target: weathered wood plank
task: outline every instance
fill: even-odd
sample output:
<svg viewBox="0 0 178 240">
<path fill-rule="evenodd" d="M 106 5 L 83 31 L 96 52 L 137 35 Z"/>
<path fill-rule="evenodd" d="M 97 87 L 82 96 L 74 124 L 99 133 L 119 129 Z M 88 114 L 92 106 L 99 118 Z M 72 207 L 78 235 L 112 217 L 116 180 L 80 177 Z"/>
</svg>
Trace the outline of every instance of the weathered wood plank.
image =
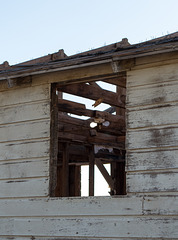
<svg viewBox="0 0 178 240">
<path fill-rule="evenodd" d="M 126 168 L 127 171 L 144 170 L 164 169 L 174 169 L 178 168 L 178 149 L 162 149 L 158 150 L 150 149 L 149 150 L 141 151 L 138 150 L 138 152 L 127 151 L 127 155 Z"/>
<path fill-rule="evenodd" d="M 142 215 L 142 197 L 138 197 L 134 196 L 130 197 L 126 196 L 125 197 L 119 196 L 121 197 L 86 197 L 64 198 L 47 198 L 37 199 L 33 198 L 25 199 L 0 199 L 0 216 L 3 217 L 7 216 L 12 217 L 12 216 L 17 217 L 17 216 L 21 217 L 26 216 L 52 216 L 56 217 L 65 216 L 113 216 L 113 215 L 117 216 L 122 215 L 120 216 L 127 215 Z"/>
<path fill-rule="evenodd" d="M 48 101 L 46 102 L 40 102 L 22 105 L 22 104 L 16 106 L 4 107 L 0 108 L 0 124 L 14 123 L 17 122 L 32 120 L 38 119 L 49 118 L 50 116 L 50 110 L 49 103 Z"/>
<path fill-rule="evenodd" d="M 57 92 L 59 93 L 57 95 L 56 88 L 56 84 L 51 84 L 51 94 L 50 113 L 50 170 L 49 168 L 50 174 L 50 184 L 49 188 L 50 196 L 56 196 L 55 193 L 56 187 L 59 180 L 59 178 L 57 178 L 57 164 L 58 146 L 58 106 L 57 108 L 58 101 L 61 97 L 61 93 Z"/>
<path fill-rule="evenodd" d="M 123 116 L 113 115 L 105 111 L 95 111 L 88 109 L 85 108 L 85 104 L 78 103 L 67 100 L 61 99 L 59 102 L 58 106 L 58 110 L 63 112 L 75 114 L 81 116 L 87 116 L 92 118 L 96 117 L 97 118 L 102 118 L 106 120 L 111 122 L 118 123 L 118 125 L 125 126 L 125 119 Z M 60 112 L 59 117 L 59 122 L 61 116 L 61 120 L 66 120 L 65 117 L 64 118 Z M 72 117 L 71 120 L 72 122 Z"/>
<path fill-rule="evenodd" d="M 108 218 L 90 218 L 86 217 L 80 218 L 73 217 L 69 218 L 61 217 L 59 218 L 32 218 L 4 219 L 0 219 L 0 231 L 2 235 L 14 235 L 29 236 L 27 235 L 36 236 L 41 236 L 55 237 L 55 236 L 80 238 L 81 237 L 90 237 L 113 238 L 117 238 L 118 236 L 127 238 L 131 236 L 136 238 L 138 237 L 147 238 L 167 238 L 165 237 L 172 239 L 177 237 L 177 218 L 164 218 L 158 217 L 154 218 L 146 217 L 110 217 L 108 222 Z"/>
<path fill-rule="evenodd" d="M 0 107 L 3 106 L 12 105 L 22 103 L 33 102 L 41 100 L 48 100 L 49 98 L 49 85 L 47 84 L 43 85 L 31 87 L 29 87 L 23 88 L 25 87 L 20 87 L 16 89 L 11 90 L 2 92 L 0 94 Z"/>
<path fill-rule="evenodd" d="M 101 160 L 97 159 L 94 161 L 96 161 L 96 165 L 107 182 L 109 186 L 113 191 L 114 189 L 114 181 L 111 176 L 110 176 L 108 172 L 102 163 Z"/>
<path fill-rule="evenodd" d="M 151 68 L 147 68 L 138 70 L 134 70 L 127 73 L 127 87 L 129 88 L 134 86 L 145 85 L 150 84 L 167 82 L 172 81 L 177 81 L 178 79 L 178 63 L 173 64 L 169 65 L 158 66 Z"/>
<path fill-rule="evenodd" d="M 67 143 L 63 143 L 63 147 L 62 160 L 62 184 L 61 182 L 62 186 L 62 196 L 64 197 L 68 197 L 69 195 L 69 144 Z"/>
<path fill-rule="evenodd" d="M 178 196 L 145 196 L 144 198 L 143 211 L 145 215 L 178 215 Z"/>
<path fill-rule="evenodd" d="M 48 178 L 27 178 L 29 179 L 11 180 L 1 180 L 0 183 L 0 190 L 1 188 L 0 194 L 0 198 L 15 197 L 28 197 L 43 196 L 47 196 L 48 194 L 49 183 Z"/>
<path fill-rule="evenodd" d="M 16 236 L 12 235 L 14 236 L 9 237 L 11 236 L 4 237 L 4 236 L 1 237 L 0 235 L 1 239 L 2 240 L 32 240 L 34 236 L 25 236 L 27 237 L 20 236 Z M 66 238 L 64 239 L 64 237 L 52 237 L 53 236 L 47 237 L 36 237 L 35 235 L 35 240 L 66 240 L 71 240 L 71 237 L 65 237 Z M 90 237 L 90 240 L 113 240 L 111 239 L 116 240 L 126 240 L 126 238 L 119 237 L 109 238 L 111 237 L 107 238 L 102 238 L 94 237 Z M 138 238 L 127 237 L 127 240 L 143 240 L 143 237 L 140 238 L 136 237 Z M 146 240 L 163 240 L 163 238 L 146 238 Z M 72 237 L 72 240 L 79 240 L 79 238 L 77 237 Z M 82 240 L 88 240 L 88 237 L 82 237 Z M 170 238 L 164 238 L 164 240 L 170 240 Z M 171 238 L 171 240 L 177 240 L 177 238 Z"/>
<path fill-rule="evenodd" d="M 97 135 L 95 136 L 85 136 L 67 133 L 62 131 L 58 133 L 58 136 L 61 141 L 66 140 L 68 140 L 76 142 L 83 142 L 91 144 L 98 144 L 102 145 L 115 146 L 119 148 L 119 147 L 124 148 L 125 144 L 125 136 L 114 136 L 102 133 L 97 133 Z"/>
<path fill-rule="evenodd" d="M 135 106 L 144 105 L 155 104 L 166 103 L 174 101 L 178 101 L 178 81 L 173 81 L 175 82 L 162 83 L 146 86 L 140 86 L 132 88 L 128 88 L 127 93 L 127 105 L 128 107 Z"/>
<path fill-rule="evenodd" d="M 82 116 L 94 117 L 94 111 L 87 109 L 86 110 L 85 104 L 77 103 L 78 102 L 73 102 L 68 100 L 60 99 L 58 105 L 58 110 L 62 112 L 70 113 L 75 114 L 80 116 L 84 115 Z"/>
<path fill-rule="evenodd" d="M 126 87 L 126 77 L 124 76 L 119 76 L 116 78 L 111 78 L 104 80 L 103 81 L 108 83 L 122 87 Z"/>
<path fill-rule="evenodd" d="M 157 148 L 173 146 L 178 146 L 178 127 L 166 127 L 153 128 L 145 130 L 141 129 L 140 130 L 128 131 L 127 134 L 127 148 L 137 150 L 135 149 L 150 148 Z"/>
<path fill-rule="evenodd" d="M 49 159 L 31 159 L 33 160 L 27 159 L 29 160 L 20 160 L 12 161 L 0 162 L 0 179 L 23 178 L 30 177 L 32 177 L 49 176 Z"/>
<path fill-rule="evenodd" d="M 131 109 L 127 109 L 127 128 L 135 128 L 146 127 L 162 125 L 166 124 L 177 124 L 178 122 L 178 104 L 176 103 L 170 103 L 166 104 L 146 107 L 136 107 Z"/>
<path fill-rule="evenodd" d="M 127 173 L 127 193 L 135 192 L 139 193 L 148 192 L 178 192 L 178 169 L 177 172 L 161 172 L 163 173 L 157 172 L 153 172 L 147 173 L 143 172 L 135 173 Z"/>
<path fill-rule="evenodd" d="M 105 103 L 109 104 L 113 106 L 122 107 L 124 108 L 125 107 L 119 96 L 118 97 L 117 93 L 111 92 L 107 90 L 101 89 L 103 88 L 96 88 L 95 86 L 84 84 L 86 83 L 82 83 L 78 84 L 62 86 L 59 84 L 57 85 L 57 89 L 60 91 L 75 95 L 94 100 L 99 100 L 97 99 L 102 98 L 103 103 Z"/>
<path fill-rule="evenodd" d="M 45 138 L 50 136 L 50 121 L 48 120 L 40 120 L 38 121 L 33 121 L 20 123 L 5 125 L 0 125 L 0 142 L 10 141 L 21 140 L 39 138 Z"/>
<path fill-rule="evenodd" d="M 97 64 L 90 66 L 86 66 L 78 67 L 75 66 L 71 68 L 71 66 L 67 69 L 61 69 L 62 71 L 48 73 L 44 74 L 40 74 L 32 76 L 32 84 L 39 84 L 49 82 L 47 83 L 57 82 L 61 82 L 66 83 L 70 82 L 75 82 L 75 83 L 83 80 L 85 82 L 89 80 L 93 81 L 102 80 L 102 77 L 111 76 L 115 75 L 113 73 L 112 67 L 110 63 L 104 63 L 102 64 Z"/>
<path fill-rule="evenodd" d="M 0 160 L 19 159 L 42 157 L 49 157 L 49 141 L 47 140 L 35 140 L 33 141 L 25 141 L 17 142 L 1 143 L 0 146 Z"/>
<path fill-rule="evenodd" d="M 86 155 L 88 155 L 89 167 L 89 196 L 94 196 L 94 182 L 95 178 L 94 174 L 95 170 L 95 161 L 94 150 L 94 146 L 92 145 L 93 146 L 89 146 L 87 150 L 88 150 L 88 154 Z"/>
<path fill-rule="evenodd" d="M 156 66 L 160 66 L 174 64 L 178 62 L 178 55 L 176 51 L 174 52 L 167 52 L 163 54 L 156 54 L 153 56 L 152 54 L 150 55 L 139 58 L 136 58 L 135 61 L 136 67 L 134 67 L 134 69 L 137 68 L 137 69 L 142 68 L 146 68 L 152 66 L 150 67 Z"/>
</svg>

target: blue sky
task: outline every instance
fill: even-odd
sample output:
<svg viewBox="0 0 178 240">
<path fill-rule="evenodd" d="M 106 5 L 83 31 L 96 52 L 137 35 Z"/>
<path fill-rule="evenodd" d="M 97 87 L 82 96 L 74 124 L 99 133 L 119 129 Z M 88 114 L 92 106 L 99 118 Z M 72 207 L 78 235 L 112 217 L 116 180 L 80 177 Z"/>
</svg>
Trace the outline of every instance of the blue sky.
<svg viewBox="0 0 178 240">
<path fill-rule="evenodd" d="M 0 52 L 0 63 L 7 60 L 10 64 L 14 64 L 41 56 L 58 51 L 63 48 L 67 56 L 115 42 L 119 41 L 123 38 L 127 37 L 130 43 L 135 43 L 144 41 L 170 33 L 178 31 L 178 13 L 177 15 L 178 4 L 177 0 L 95 0 L 4 0 L 0 0 L 0 27 L 1 31 Z"/>
</svg>

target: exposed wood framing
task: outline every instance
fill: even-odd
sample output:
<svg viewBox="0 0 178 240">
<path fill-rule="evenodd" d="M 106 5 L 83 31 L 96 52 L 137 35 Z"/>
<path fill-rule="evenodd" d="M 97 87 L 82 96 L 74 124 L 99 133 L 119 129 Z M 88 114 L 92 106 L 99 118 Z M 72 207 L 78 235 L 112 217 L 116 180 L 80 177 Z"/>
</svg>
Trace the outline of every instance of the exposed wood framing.
<svg viewBox="0 0 178 240">
<path fill-rule="evenodd" d="M 104 89 L 95 82 L 70 84 L 71 85 L 56 84 L 56 89 L 61 96 L 62 92 L 94 100 L 93 108 L 102 103 L 106 103 L 111 106 L 103 111 L 87 109 L 85 105 L 80 102 L 76 102 L 66 99 L 59 98 L 57 106 L 58 110 L 58 174 L 63 175 L 58 177 L 56 192 L 58 196 L 80 196 L 80 173 L 82 165 L 89 165 L 89 196 L 94 196 L 94 168 L 95 163 L 111 189 L 110 194 L 125 194 L 125 192 L 120 189 L 120 187 L 125 188 L 124 180 L 120 179 L 124 177 L 125 169 L 117 166 L 125 166 L 125 158 L 120 151 L 125 149 L 125 97 L 126 93 L 125 88 L 125 74 L 119 77 L 117 82 L 115 78 L 111 78 L 111 83 L 116 85 L 117 92 L 114 92 Z M 109 175 L 103 164 L 107 163 L 111 164 L 111 175 Z M 90 122 L 96 122 L 97 126 L 93 130 L 90 126 Z M 95 151 L 93 146 L 102 146 L 100 150 Z M 89 118 L 86 120 L 80 119 L 81 115 Z M 108 121 L 109 125 L 102 125 L 104 121 Z M 104 81 L 110 80 L 105 77 Z M 119 180 L 121 183 L 114 183 Z M 74 116 L 67 115 L 69 114 L 74 114 Z M 116 115 L 112 114 L 116 111 Z M 108 148 L 112 149 L 112 153 L 109 149 Z"/>
<path fill-rule="evenodd" d="M 123 102 L 121 100 L 117 93 L 112 92 L 105 90 L 102 89 L 95 86 L 84 84 L 86 83 L 79 83 L 81 84 L 69 85 L 63 86 L 57 85 L 57 89 L 60 91 L 62 91 L 71 94 L 83 97 L 95 100 L 97 100 L 102 97 L 103 101 L 103 103 L 105 103 L 109 104 L 113 106 L 120 107 L 124 108 L 125 107 Z"/>
<path fill-rule="evenodd" d="M 95 163 L 94 150 L 94 146 L 92 145 L 90 146 L 88 146 L 88 150 L 89 166 L 89 196 L 94 196 L 94 167 Z"/>
<path fill-rule="evenodd" d="M 56 85 L 52 83 L 51 88 L 51 125 L 50 133 L 51 137 L 50 148 L 50 155 L 51 153 L 50 160 L 50 194 L 51 196 L 55 196 L 55 190 L 57 182 L 57 163 L 58 145 L 58 110 L 57 105 L 58 101 L 58 97 L 56 94 Z"/>
<path fill-rule="evenodd" d="M 98 168 L 107 182 L 111 189 L 114 190 L 114 182 L 112 178 L 109 174 L 106 169 L 102 163 L 100 159 L 96 159 L 95 161 Z"/>
</svg>

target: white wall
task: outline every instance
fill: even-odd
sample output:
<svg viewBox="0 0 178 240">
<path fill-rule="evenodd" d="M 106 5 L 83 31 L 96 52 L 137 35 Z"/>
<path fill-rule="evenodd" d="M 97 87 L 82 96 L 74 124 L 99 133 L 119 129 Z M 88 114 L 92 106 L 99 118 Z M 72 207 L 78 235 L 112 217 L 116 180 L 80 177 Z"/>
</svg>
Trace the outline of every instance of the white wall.
<svg viewBox="0 0 178 240">
<path fill-rule="evenodd" d="M 127 196 L 112 197 L 54 198 L 49 198 L 49 162 L 50 130 L 50 88 L 48 84 L 30 87 L 23 87 L 0 92 L 0 240 L 7 240 L 53 240 L 76 239 L 105 240 L 167 239 L 178 239 L 177 229 L 178 223 L 178 203 L 175 188 L 176 184 L 177 158 L 178 149 L 176 145 L 177 133 L 177 108 L 176 104 L 178 65 L 159 67 L 159 75 L 156 68 L 128 72 L 128 97 L 127 101 L 128 109 L 128 125 L 127 140 L 128 144 L 127 167 L 128 174 L 127 179 Z M 174 79 L 171 74 L 170 66 L 176 73 Z M 154 141 L 156 135 L 160 142 Z M 166 81 L 162 74 L 168 76 Z M 174 93 L 172 97 L 167 92 Z"/>
<path fill-rule="evenodd" d="M 178 63 L 160 66 L 132 71 L 128 72 L 127 87 L 127 192 L 132 193 L 147 193 L 178 194 L 178 111 Z"/>
</svg>

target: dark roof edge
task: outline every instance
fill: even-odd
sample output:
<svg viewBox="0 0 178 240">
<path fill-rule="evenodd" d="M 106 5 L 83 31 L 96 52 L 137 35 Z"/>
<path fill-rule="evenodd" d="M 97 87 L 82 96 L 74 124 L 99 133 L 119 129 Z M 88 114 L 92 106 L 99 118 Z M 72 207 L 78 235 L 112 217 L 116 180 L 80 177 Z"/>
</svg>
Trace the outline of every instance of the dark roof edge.
<svg viewBox="0 0 178 240">
<path fill-rule="evenodd" d="M 178 51 L 178 32 L 174 32 L 176 33 L 171 34 L 144 42 L 132 45 L 129 44 L 127 39 L 124 39 L 120 42 L 85 52 L 67 57 L 62 49 L 54 54 L 49 55 L 19 64 L 11 66 L 10 67 L 6 61 L 4 64 L 0 65 L 0 80 L 6 79 L 8 77 L 13 78 L 17 77 L 44 73 L 57 71 L 70 69 L 78 67 L 86 66 L 106 62 L 110 62 L 114 59 L 116 60 L 129 59 L 146 55 L 153 55 L 165 52 Z M 45 62 L 41 61 L 44 57 Z"/>
</svg>

